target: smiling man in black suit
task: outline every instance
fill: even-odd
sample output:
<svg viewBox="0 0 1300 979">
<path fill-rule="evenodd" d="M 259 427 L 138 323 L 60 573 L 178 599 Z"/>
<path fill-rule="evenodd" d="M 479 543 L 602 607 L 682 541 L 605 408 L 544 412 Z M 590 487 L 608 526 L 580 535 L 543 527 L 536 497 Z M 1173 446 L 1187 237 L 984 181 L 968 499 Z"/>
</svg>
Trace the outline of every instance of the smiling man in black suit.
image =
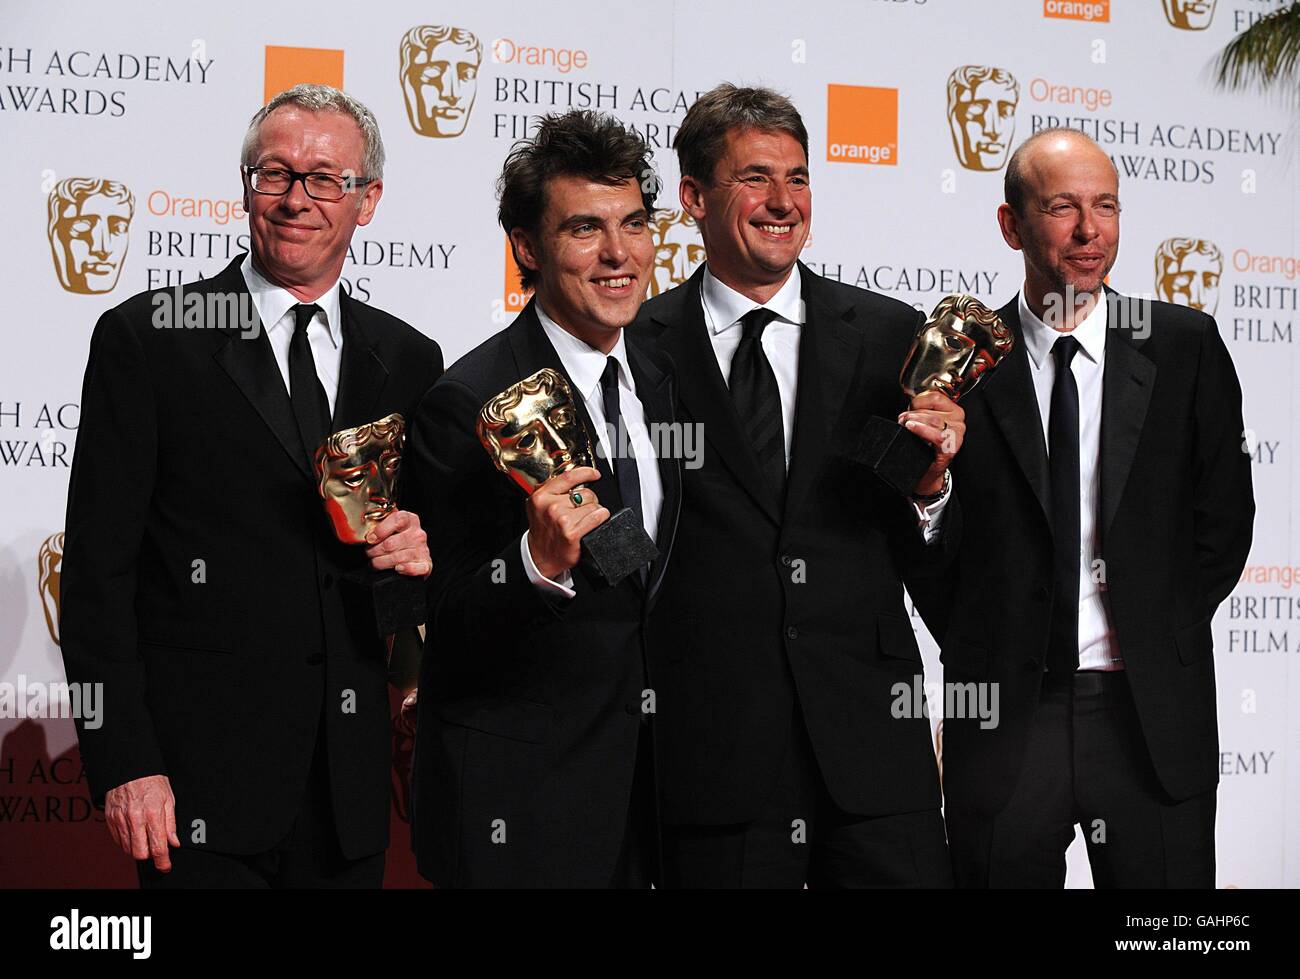
<svg viewBox="0 0 1300 979">
<path fill-rule="evenodd" d="M 354 229 L 369 224 L 382 193 L 383 148 L 374 114 L 343 91 L 305 84 L 280 94 L 255 115 L 246 136 L 241 167 L 252 247 L 212 279 L 133 297 L 101 317 L 91 341 L 68 501 L 62 599 L 63 654 L 69 681 L 102 683 L 106 705 L 101 728 L 77 727 L 90 786 L 116 844 L 137 860 L 143 887 L 379 887 L 388 839 L 391 745 L 384 643 L 365 593 L 349 588 L 345 576 L 368 567 L 424 578 L 431 570 L 425 535 L 414 513 L 398 509 L 375 525 L 368 549 L 338 542 L 318 496 L 312 456 L 324 436 L 399 412 L 408 415 L 442 370 L 439 347 L 408 325 L 349 296 L 339 282 Z"/>
<path fill-rule="evenodd" d="M 422 677 L 415 765 L 414 835 L 420 872 L 443 887 L 646 887 L 657 875 L 653 748 L 653 692 L 644 651 L 644 623 L 661 590 L 680 503 L 678 465 L 650 435 L 673 422 L 672 380 L 666 358 L 625 335 L 650 283 L 654 250 L 650 228 L 657 183 L 644 140 L 614 120 L 588 111 L 545 117 L 533 138 L 512 149 L 499 180 L 499 218 L 534 297 L 512 324 L 458 361 L 422 401 L 410 447 L 423 491 L 416 504 L 429 528 L 433 562 L 430 627 Z M 563 453 L 575 410 L 591 438 L 597 464 L 554 474 L 528 496 L 495 466 L 475 432 L 482 408 L 499 394 L 545 368 L 563 378 L 573 395 L 562 417 L 531 417 L 522 432 L 493 436 L 518 451 Z M 579 563 L 580 540 L 626 506 L 658 547 L 659 559 L 610 587 Z"/>
<path fill-rule="evenodd" d="M 650 301 L 642 309 L 636 329 L 671 355 L 678 372 L 682 421 L 704 429 L 703 465 L 684 469 L 684 498 L 677 542 L 650 629 L 657 696 L 666 885 L 680 887 L 947 886 L 951 881 L 929 723 L 921 714 L 898 717 L 895 688 L 920 678 L 923 663 L 903 599 L 903 583 L 943 572 L 961 517 L 945 470 L 962 443 L 963 412 L 941 393 L 922 393 L 909 407 L 900 390 L 899 370 L 923 317 L 904 303 L 825 279 L 798 262 L 813 214 L 805 127 L 794 105 L 774 91 L 723 85 L 702 96 L 685 116 L 674 145 L 681 164 L 680 200 L 702 233 L 708 260 L 687 283 Z M 884 488 L 845 460 L 870 415 L 894 416 L 935 447 L 934 459 L 909 501 Z"/>
</svg>

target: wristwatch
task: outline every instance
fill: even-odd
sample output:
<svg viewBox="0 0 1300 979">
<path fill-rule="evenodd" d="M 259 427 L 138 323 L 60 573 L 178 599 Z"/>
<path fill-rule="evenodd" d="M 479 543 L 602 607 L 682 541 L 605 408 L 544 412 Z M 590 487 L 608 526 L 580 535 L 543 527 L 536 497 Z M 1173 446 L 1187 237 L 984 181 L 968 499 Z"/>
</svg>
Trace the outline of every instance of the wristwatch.
<svg viewBox="0 0 1300 979">
<path fill-rule="evenodd" d="M 931 505 L 937 502 L 947 494 L 950 488 L 951 480 L 950 470 L 944 470 L 944 476 L 943 483 L 939 492 L 925 495 L 917 494 L 912 494 L 912 500 L 923 507 Z"/>
</svg>

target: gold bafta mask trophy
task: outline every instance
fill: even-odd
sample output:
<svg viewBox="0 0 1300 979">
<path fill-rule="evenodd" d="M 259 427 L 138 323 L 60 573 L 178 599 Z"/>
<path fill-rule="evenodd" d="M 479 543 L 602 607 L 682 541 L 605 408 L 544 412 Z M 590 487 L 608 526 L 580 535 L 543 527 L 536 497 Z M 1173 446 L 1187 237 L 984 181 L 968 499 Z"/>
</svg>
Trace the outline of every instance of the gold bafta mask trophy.
<svg viewBox="0 0 1300 979">
<path fill-rule="evenodd" d="M 955 401 L 970 393 L 990 370 L 1012 349 L 1015 338 L 996 313 L 970 295 L 951 295 L 941 300 L 918 332 L 905 358 L 899 384 L 909 399 L 925 391 L 939 391 Z M 900 494 L 909 497 L 934 460 L 934 447 L 892 420 L 876 416 L 868 419 L 854 457 Z"/>
<path fill-rule="evenodd" d="M 589 439 L 567 380 L 558 372 L 547 367 L 501 392 L 482 407 L 475 431 L 496 467 L 530 495 L 551 477 L 577 467 L 593 465 Z M 634 511 L 624 507 L 582 538 L 583 564 L 607 583 L 614 586 L 627 575 L 651 563 L 659 553 Z"/>
<path fill-rule="evenodd" d="M 346 545 L 366 546 L 366 535 L 378 522 L 397 509 L 394 494 L 405 442 L 404 416 L 394 413 L 371 423 L 333 433 L 322 442 L 313 457 L 318 489 L 335 536 Z M 368 567 L 343 577 L 370 594 L 379 635 L 386 636 L 421 625 L 426 619 L 426 586 L 423 578 L 399 574 L 395 571 L 377 571 Z"/>
</svg>

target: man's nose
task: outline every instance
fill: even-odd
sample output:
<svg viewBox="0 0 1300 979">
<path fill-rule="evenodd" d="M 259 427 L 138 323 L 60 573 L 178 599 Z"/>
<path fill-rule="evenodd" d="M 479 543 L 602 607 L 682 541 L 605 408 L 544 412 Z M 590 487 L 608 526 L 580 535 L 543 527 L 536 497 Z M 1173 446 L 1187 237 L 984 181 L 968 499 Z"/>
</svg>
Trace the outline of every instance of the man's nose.
<svg viewBox="0 0 1300 979">
<path fill-rule="evenodd" d="M 293 213 L 300 213 L 312 207 L 312 200 L 306 192 L 304 180 L 293 180 L 289 188 L 281 198 L 279 203 L 282 208 Z"/>
<path fill-rule="evenodd" d="M 793 199 L 788 186 L 785 181 L 775 179 L 770 186 L 766 202 L 768 210 L 775 214 L 784 215 L 793 209 Z"/>
<path fill-rule="evenodd" d="M 1087 242 L 1096 238 L 1099 233 L 1098 227 L 1090 208 L 1084 206 L 1080 211 L 1080 216 L 1075 229 L 1075 237 L 1082 241 Z"/>
<path fill-rule="evenodd" d="M 628 258 L 628 247 L 624 231 L 620 229 L 604 236 L 601 257 L 602 263 L 615 267 L 621 266 Z"/>
</svg>

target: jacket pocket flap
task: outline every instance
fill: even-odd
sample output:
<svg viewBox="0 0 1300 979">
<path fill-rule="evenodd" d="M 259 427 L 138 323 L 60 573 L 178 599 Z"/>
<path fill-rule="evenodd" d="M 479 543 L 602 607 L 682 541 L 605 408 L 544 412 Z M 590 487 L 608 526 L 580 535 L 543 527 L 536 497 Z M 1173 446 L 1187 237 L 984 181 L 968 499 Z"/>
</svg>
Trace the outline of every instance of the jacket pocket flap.
<svg viewBox="0 0 1300 979">
<path fill-rule="evenodd" d="M 470 701 L 442 703 L 438 710 L 440 718 L 447 723 L 515 740 L 533 743 L 543 743 L 549 738 L 555 712 L 553 707 L 521 701 Z"/>
<path fill-rule="evenodd" d="M 877 637 L 881 654 L 888 657 L 920 662 L 921 657 L 918 644 L 910 621 L 900 616 L 880 614 L 877 617 Z"/>
</svg>

